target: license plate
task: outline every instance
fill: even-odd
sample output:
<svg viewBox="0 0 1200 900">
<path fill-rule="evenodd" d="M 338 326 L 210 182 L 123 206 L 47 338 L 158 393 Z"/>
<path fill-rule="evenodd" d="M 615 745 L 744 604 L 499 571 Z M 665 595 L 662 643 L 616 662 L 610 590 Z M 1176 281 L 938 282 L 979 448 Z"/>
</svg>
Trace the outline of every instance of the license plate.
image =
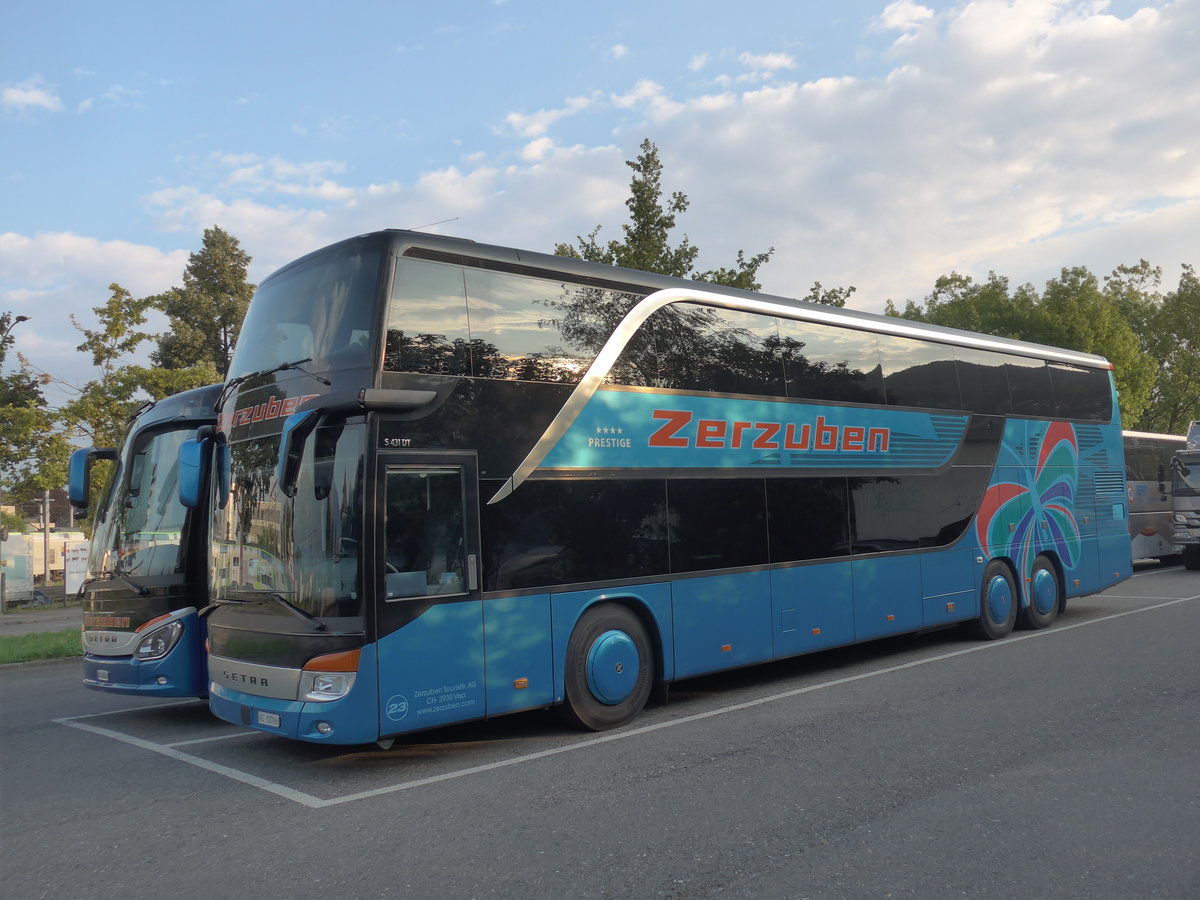
<svg viewBox="0 0 1200 900">
<path fill-rule="evenodd" d="M 265 711 L 256 711 L 256 721 L 258 725 L 269 727 L 278 728 L 281 726 L 281 718 L 279 714 Z"/>
</svg>

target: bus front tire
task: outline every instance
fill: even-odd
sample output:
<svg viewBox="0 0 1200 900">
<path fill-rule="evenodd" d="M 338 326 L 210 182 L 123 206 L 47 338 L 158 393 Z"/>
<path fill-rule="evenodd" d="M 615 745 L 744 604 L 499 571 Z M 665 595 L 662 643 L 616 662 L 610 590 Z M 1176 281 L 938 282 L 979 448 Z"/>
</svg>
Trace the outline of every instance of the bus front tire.
<svg viewBox="0 0 1200 900">
<path fill-rule="evenodd" d="M 1200 545 L 1184 545 L 1182 549 L 1182 563 L 1186 570 L 1200 570 Z"/>
<path fill-rule="evenodd" d="M 567 646 L 564 676 L 565 702 L 556 707 L 560 717 L 570 725 L 587 730 L 602 731 L 619 727 L 631 722 L 647 703 L 654 679 L 654 663 L 649 636 L 639 617 L 626 607 L 611 602 L 590 608 L 583 614 L 572 633 Z"/>
<path fill-rule="evenodd" d="M 994 640 L 1007 636 L 1014 629 L 1019 603 L 1019 595 L 1011 569 L 1002 561 L 992 560 L 985 568 L 980 591 L 980 612 L 978 618 L 971 623 L 972 629 L 976 636 L 986 640 Z"/>
<path fill-rule="evenodd" d="M 1038 556 L 1034 563 L 1029 584 L 1029 605 L 1020 611 L 1020 622 L 1023 627 L 1036 630 L 1048 627 L 1057 619 L 1060 608 L 1062 593 L 1056 570 L 1050 560 L 1044 556 Z"/>
</svg>

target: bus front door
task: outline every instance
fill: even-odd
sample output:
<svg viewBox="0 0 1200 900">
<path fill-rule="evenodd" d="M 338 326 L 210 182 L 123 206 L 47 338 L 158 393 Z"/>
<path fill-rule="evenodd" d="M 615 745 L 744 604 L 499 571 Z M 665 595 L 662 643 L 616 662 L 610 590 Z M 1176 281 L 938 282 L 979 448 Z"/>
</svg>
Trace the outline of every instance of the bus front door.
<svg viewBox="0 0 1200 900">
<path fill-rule="evenodd" d="M 393 453 L 379 456 L 375 525 L 377 655 L 381 737 L 485 715 L 483 617 L 480 588 L 477 462 L 473 453 L 419 454 Z"/>
</svg>

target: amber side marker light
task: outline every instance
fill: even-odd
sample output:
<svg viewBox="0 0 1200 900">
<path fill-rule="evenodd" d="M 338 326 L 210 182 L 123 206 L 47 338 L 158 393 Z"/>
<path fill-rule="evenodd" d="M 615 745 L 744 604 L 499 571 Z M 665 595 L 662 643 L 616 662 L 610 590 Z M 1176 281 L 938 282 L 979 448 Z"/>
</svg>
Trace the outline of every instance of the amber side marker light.
<svg viewBox="0 0 1200 900">
<path fill-rule="evenodd" d="M 306 671 L 339 672 L 357 672 L 361 652 L 358 648 L 347 651 L 342 651 L 318 656 L 309 660 L 302 668 Z"/>
<path fill-rule="evenodd" d="M 170 618 L 170 614 L 164 614 L 148 621 L 135 629 L 135 632 L 140 633 L 152 629 L 156 624 L 164 621 Z"/>
</svg>

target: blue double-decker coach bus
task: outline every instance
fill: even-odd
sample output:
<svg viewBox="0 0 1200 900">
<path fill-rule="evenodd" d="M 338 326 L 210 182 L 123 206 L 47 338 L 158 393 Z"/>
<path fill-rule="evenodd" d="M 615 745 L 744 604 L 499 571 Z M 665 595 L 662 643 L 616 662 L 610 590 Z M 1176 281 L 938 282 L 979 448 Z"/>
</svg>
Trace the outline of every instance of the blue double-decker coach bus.
<svg viewBox="0 0 1200 900">
<path fill-rule="evenodd" d="M 1069 598 L 1097 592 L 1129 576 L 1131 568 L 1122 438 L 1109 363 L 1095 356 L 534 253 L 402 230 L 356 237 L 303 257 L 262 282 L 247 312 L 221 402 L 212 519 L 214 610 L 209 619 L 211 708 L 221 718 L 287 737 L 336 743 L 384 743 L 413 730 L 551 705 L 585 729 L 608 729 L 632 721 L 654 690 L 684 677 L 960 622 L 987 639 L 1052 624 Z"/>
<path fill-rule="evenodd" d="M 84 685 L 109 692 L 172 697 L 202 697 L 208 692 L 203 625 L 198 613 L 208 605 L 208 539 L 209 511 L 206 503 L 188 508 L 179 501 L 179 448 L 194 439 L 199 429 L 212 429 L 216 421 L 214 406 L 222 385 L 211 385 L 145 404 L 131 418 L 122 448 L 82 448 L 71 458 L 69 496 L 76 509 L 88 508 L 92 463 L 103 458 L 116 462 L 96 508 L 86 576 L 80 591 L 83 601 L 82 629 Z"/>
</svg>

